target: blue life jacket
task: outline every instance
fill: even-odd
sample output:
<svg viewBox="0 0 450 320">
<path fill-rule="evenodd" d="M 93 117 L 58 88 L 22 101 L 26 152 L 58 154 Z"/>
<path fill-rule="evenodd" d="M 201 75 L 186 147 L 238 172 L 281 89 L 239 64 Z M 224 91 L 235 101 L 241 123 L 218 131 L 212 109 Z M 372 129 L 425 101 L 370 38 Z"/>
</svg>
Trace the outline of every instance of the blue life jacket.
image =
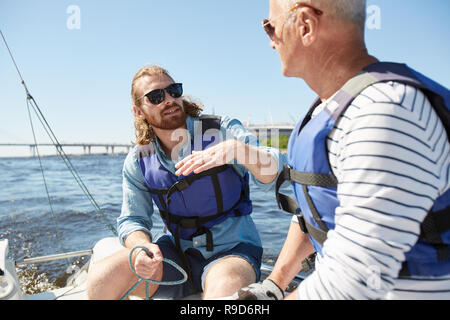
<svg viewBox="0 0 450 320">
<path fill-rule="evenodd" d="M 177 176 L 165 168 L 161 163 L 155 150 L 153 143 L 137 147 L 137 157 L 145 182 L 167 228 L 174 236 L 178 248 L 180 248 L 180 239 L 191 240 L 195 237 L 206 233 L 207 251 L 213 251 L 213 238 L 209 228 L 231 217 L 247 215 L 252 212 L 252 205 L 249 195 L 249 186 L 248 173 L 243 177 L 237 173 L 232 166 L 226 165 L 208 170 L 198 174 L 191 174 L 187 176 Z M 220 118 L 215 116 L 202 115 L 199 121 L 195 121 L 195 128 L 196 136 L 192 138 L 191 150 L 201 151 L 220 141 L 213 140 L 219 138 L 220 128 Z M 197 141 L 201 141 L 197 147 Z"/>
<path fill-rule="evenodd" d="M 285 167 L 276 184 L 276 193 L 278 204 L 282 209 L 296 215 L 303 232 L 308 233 L 316 251 L 321 254 L 323 244 L 327 237 L 328 230 L 335 228 L 335 210 L 339 203 L 337 196 L 337 178 L 332 174 L 327 154 L 326 138 L 334 127 L 336 122 L 355 98 L 366 88 L 374 83 L 394 81 L 414 86 L 424 92 L 443 123 L 447 133 L 450 138 L 450 94 L 449 90 L 403 64 L 387 63 L 380 62 L 368 66 L 346 83 L 332 99 L 338 106 L 333 113 L 326 108 L 311 120 L 312 112 L 321 102 L 318 98 L 303 120 L 298 123 L 291 136 L 288 147 L 288 160 L 289 166 Z M 450 189 L 434 201 L 433 206 L 421 225 L 421 232 L 418 242 L 404 255 L 406 259 L 399 276 L 420 275 L 440 276 L 450 273 Z M 277 192 L 284 181 L 292 182 L 296 200 Z"/>
</svg>

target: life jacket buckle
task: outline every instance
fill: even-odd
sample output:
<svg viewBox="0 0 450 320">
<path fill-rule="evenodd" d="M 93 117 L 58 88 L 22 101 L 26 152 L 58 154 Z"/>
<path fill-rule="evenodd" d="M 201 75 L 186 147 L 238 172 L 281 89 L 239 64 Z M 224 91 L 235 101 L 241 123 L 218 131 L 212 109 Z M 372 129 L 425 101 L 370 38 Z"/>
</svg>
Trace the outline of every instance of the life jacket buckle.
<svg viewBox="0 0 450 320">
<path fill-rule="evenodd" d="M 288 165 L 285 165 L 283 169 L 282 174 L 283 176 L 285 181 L 289 181 L 290 183 L 291 179 L 291 173 L 290 175 L 292 168 L 292 167 Z"/>
<path fill-rule="evenodd" d="M 182 180 L 180 180 L 175 183 L 172 187 L 174 187 L 179 191 L 181 192 L 182 191 L 188 188 L 190 184 L 184 179 Z"/>
<path fill-rule="evenodd" d="M 296 216 L 299 223 L 300 228 L 304 234 L 307 234 L 308 232 L 306 225 L 305 220 L 301 212 L 300 208 L 297 208 L 296 211 L 295 216 Z"/>
<path fill-rule="evenodd" d="M 315 269 L 315 260 L 317 252 L 316 254 L 316 252 L 310 255 L 302 261 L 302 271 L 305 273 L 307 273 L 312 270 Z"/>
</svg>

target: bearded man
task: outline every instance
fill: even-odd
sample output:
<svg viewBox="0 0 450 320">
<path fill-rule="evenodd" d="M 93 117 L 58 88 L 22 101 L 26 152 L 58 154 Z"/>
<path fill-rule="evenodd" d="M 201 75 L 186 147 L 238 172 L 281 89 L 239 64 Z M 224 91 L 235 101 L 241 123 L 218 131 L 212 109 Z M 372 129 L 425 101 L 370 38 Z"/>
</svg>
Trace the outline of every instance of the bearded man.
<svg viewBox="0 0 450 320">
<path fill-rule="evenodd" d="M 259 279 L 262 251 L 261 239 L 251 217 L 252 207 L 249 191 L 249 173 L 256 184 L 270 188 L 282 167 L 283 157 L 277 149 L 259 146 L 258 141 L 238 120 L 224 117 L 201 115 L 201 106 L 183 97 L 182 83 L 176 83 L 166 70 L 158 66 L 143 67 L 135 76 L 132 85 L 133 110 L 138 145 L 126 157 L 123 172 L 123 206 L 118 222 L 119 239 L 122 246 L 117 248 L 116 252 L 95 263 L 89 271 L 88 284 L 88 295 L 90 299 L 119 299 L 140 278 L 166 282 L 180 279 L 181 275 L 176 269 L 163 263 L 163 258 L 167 258 L 182 266 L 188 275 L 188 281 L 182 284 L 169 286 L 150 284 L 146 295 L 153 298 L 178 299 L 202 292 L 204 300 L 228 296 Z M 167 233 L 156 240 L 152 236 L 154 204 L 158 208 Z M 144 296 L 144 282 L 133 291 L 133 295 Z M 128 260 L 131 252 L 131 263 L 137 274 L 130 269 Z M 144 246 L 147 250 L 132 250 L 138 246 Z"/>
</svg>

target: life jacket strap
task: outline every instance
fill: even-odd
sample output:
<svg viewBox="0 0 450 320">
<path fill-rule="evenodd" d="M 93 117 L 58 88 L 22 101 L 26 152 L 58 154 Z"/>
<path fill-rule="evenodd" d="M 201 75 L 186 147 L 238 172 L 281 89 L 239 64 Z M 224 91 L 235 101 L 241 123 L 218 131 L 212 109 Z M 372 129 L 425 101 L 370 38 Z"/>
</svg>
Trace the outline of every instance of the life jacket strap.
<svg viewBox="0 0 450 320">
<path fill-rule="evenodd" d="M 196 286 L 194 285 L 191 266 L 190 263 L 181 247 L 179 232 L 179 225 L 177 225 L 176 228 L 174 236 L 176 247 L 181 258 L 183 263 L 183 268 L 187 274 L 188 276 L 188 282 L 193 292 L 196 292 Z"/>
<path fill-rule="evenodd" d="M 237 209 L 242 200 L 245 199 L 245 190 L 243 190 L 240 197 L 232 207 L 228 210 L 224 211 L 222 210 L 216 214 L 204 217 L 189 217 L 181 216 L 173 214 L 166 210 L 160 210 L 161 217 L 168 227 L 172 223 L 178 226 L 174 233 L 178 233 L 179 227 L 190 229 L 197 229 L 197 232 L 193 234 L 193 237 L 198 236 L 202 234 L 206 234 L 207 246 L 207 251 L 213 251 L 213 238 L 212 234 L 208 228 L 204 227 L 205 224 L 229 213 L 235 211 L 237 216 L 241 215 Z"/>
<path fill-rule="evenodd" d="M 315 251 L 314 253 L 310 255 L 302 261 L 302 272 L 307 273 L 315 268 L 315 261 L 317 254 Z"/>
<path fill-rule="evenodd" d="M 188 188 L 192 183 L 201 178 L 209 176 L 213 177 L 231 167 L 227 165 L 222 165 L 224 166 L 217 167 L 204 171 L 200 173 L 191 175 L 180 180 L 167 189 L 161 189 L 160 191 L 165 192 L 163 191 L 167 190 L 166 195 L 166 202 L 168 208 L 171 200 L 170 199 L 173 193 L 177 192 L 181 192 Z"/>
<path fill-rule="evenodd" d="M 154 194 L 168 196 L 169 198 L 175 192 L 180 192 L 186 189 L 195 181 L 206 176 L 219 173 L 224 171 L 229 168 L 226 164 L 225 166 L 216 167 L 197 174 L 192 175 L 178 181 L 174 184 L 168 188 L 156 189 L 149 189 L 149 192 Z"/>
<path fill-rule="evenodd" d="M 337 187 L 338 182 L 336 177 L 334 175 L 330 174 L 311 173 L 305 172 L 301 172 L 293 169 L 288 166 L 285 166 L 282 174 L 284 175 L 284 180 L 287 181 L 295 182 L 299 183 L 303 185 L 313 186 L 328 187 Z"/>
<path fill-rule="evenodd" d="M 430 244 L 434 246 L 436 250 L 437 254 L 437 261 L 446 261 L 450 259 L 450 253 L 449 246 L 442 241 L 441 235 L 445 232 L 450 230 L 450 207 L 446 207 L 445 209 L 435 212 L 429 212 L 424 220 L 421 225 L 421 233 L 419 238 L 424 239 Z"/>
<path fill-rule="evenodd" d="M 276 197 L 279 208 L 296 216 L 300 227 L 303 232 L 308 234 L 321 244 L 326 240 L 329 229 L 322 220 L 309 195 L 307 188 L 308 185 L 314 186 L 331 187 L 337 187 L 337 180 L 334 175 L 326 174 L 320 174 L 308 173 L 297 171 L 285 165 L 276 182 Z M 302 185 L 304 194 L 306 198 L 315 222 L 319 225 L 320 229 L 307 222 L 303 216 L 296 200 L 279 192 L 281 186 L 285 181 L 298 183 Z"/>
<path fill-rule="evenodd" d="M 207 251 L 212 252 L 214 249 L 214 244 L 212 232 L 207 228 L 203 226 L 202 227 L 198 229 L 197 233 L 194 234 L 193 237 L 203 234 L 207 235 L 206 236 L 206 243 Z"/>
<path fill-rule="evenodd" d="M 222 172 L 232 167 L 225 165 L 223 166 L 214 168 L 195 175 L 189 176 L 182 180 L 178 181 L 167 190 L 166 197 L 166 202 L 163 197 L 164 194 L 163 189 L 158 190 L 157 194 L 163 207 L 160 211 L 161 217 L 171 232 L 171 224 L 177 225 L 174 236 L 179 238 L 179 228 L 190 229 L 194 229 L 198 230 L 191 236 L 193 237 L 206 234 L 206 243 L 208 251 L 213 251 L 214 246 L 212 232 L 203 225 L 218 218 L 226 215 L 234 211 L 236 216 L 241 216 L 241 214 L 237 208 L 243 200 L 245 200 L 248 196 L 249 191 L 248 184 L 242 189 L 239 199 L 235 202 L 231 208 L 225 211 L 223 209 L 223 197 L 218 177 L 218 173 Z M 210 175 L 215 192 L 215 196 L 217 204 L 217 214 L 201 217 L 189 217 L 176 215 L 169 212 L 168 209 L 170 202 L 170 196 L 175 192 L 180 192 L 186 189 L 195 181 L 202 177 L 205 177 Z"/>
<path fill-rule="evenodd" d="M 322 230 L 314 226 L 306 221 L 303 216 L 299 208 L 295 199 L 281 193 L 277 193 L 277 199 L 279 204 L 279 208 L 283 210 L 296 216 L 297 220 L 298 220 L 299 226 L 303 233 L 308 234 L 321 244 L 323 244 L 327 237 L 327 231 Z"/>
</svg>

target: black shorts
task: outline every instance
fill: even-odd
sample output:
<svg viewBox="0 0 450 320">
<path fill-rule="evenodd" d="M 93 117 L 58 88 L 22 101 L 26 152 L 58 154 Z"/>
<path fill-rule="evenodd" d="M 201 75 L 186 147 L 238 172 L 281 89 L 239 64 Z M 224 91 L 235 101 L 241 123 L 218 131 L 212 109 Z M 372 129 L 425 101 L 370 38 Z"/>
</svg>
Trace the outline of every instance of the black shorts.
<svg viewBox="0 0 450 320">
<path fill-rule="evenodd" d="M 234 256 L 242 258 L 249 262 L 254 269 L 257 276 L 257 282 L 260 278 L 260 271 L 263 248 L 246 243 L 241 243 L 230 250 L 218 253 L 207 259 L 204 258 L 200 251 L 194 248 L 190 248 L 185 251 L 185 255 L 189 262 L 192 276 L 192 285 L 189 280 L 182 284 L 172 286 L 160 285 L 152 299 L 178 299 L 202 292 L 204 285 L 204 279 L 210 267 L 221 259 L 227 257 Z M 155 242 L 159 247 L 164 257 L 173 261 L 182 267 L 185 267 L 177 249 L 172 240 L 169 236 L 164 235 Z M 183 278 L 182 274 L 174 267 L 164 262 L 164 272 L 162 281 L 175 281 Z"/>
</svg>

